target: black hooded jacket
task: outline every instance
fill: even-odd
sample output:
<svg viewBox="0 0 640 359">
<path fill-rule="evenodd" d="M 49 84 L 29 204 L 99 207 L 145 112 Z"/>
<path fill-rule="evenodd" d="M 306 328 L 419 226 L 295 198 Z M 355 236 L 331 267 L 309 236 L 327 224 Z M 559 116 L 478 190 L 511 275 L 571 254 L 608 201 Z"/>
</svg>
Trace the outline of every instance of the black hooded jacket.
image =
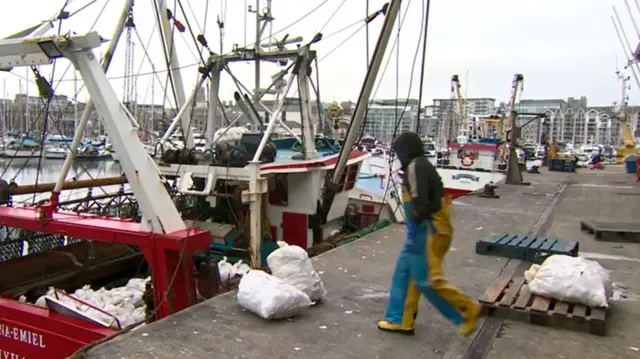
<svg viewBox="0 0 640 359">
<path fill-rule="evenodd" d="M 444 194 L 444 189 L 442 181 L 436 169 L 425 156 L 422 140 L 420 139 L 419 135 L 413 132 L 408 132 L 400 135 L 393 143 L 393 149 L 402 166 L 403 173 L 403 185 L 407 191 L 411 196 L 413 211 L 411 215 L 413 220 L 419 222 L 423 220 L 431 218 L 441 207 L 441 200 Z"/>
</svg>

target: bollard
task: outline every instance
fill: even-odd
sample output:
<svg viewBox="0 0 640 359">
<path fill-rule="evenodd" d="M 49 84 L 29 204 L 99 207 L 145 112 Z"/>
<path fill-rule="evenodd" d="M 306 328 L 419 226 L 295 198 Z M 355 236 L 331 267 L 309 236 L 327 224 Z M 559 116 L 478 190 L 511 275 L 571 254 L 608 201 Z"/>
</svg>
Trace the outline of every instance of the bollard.
<svg viewBox="0 0 640 359">
<path fill-rule="evenodd" d="M 479 197 L 486 198 L 490 198 L 494 199 L 501 198 L 495 192 L 496 187 L 493 183 L 489 183 L 485 185 L 482 193 L 478 195 Z"/>
</svg>

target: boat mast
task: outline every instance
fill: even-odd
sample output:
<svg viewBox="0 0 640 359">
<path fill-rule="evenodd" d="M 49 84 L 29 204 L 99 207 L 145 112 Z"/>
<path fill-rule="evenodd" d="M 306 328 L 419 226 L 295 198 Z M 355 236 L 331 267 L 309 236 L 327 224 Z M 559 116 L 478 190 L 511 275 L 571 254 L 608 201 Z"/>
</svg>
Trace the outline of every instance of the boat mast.
<svg viewBox="0 0 640 359">
<path fill-rule="evenodd" d="M 152 77 L 151 90 L 151 96 L 152 100 L 151 107 L 151 115 L 148 133 L 148 135 L 144 137 L 150 138 L 149 137 L 149 135 L 153 136 L 155 127 L 154 128 L 155 118 L 155 77 Z"/>
<path fill-rule="evenodd" d="M 155 0 L 156 4 L 156 16 L 161 29 L 160 34 L 165 52 L 165 57 L 168 61 L 167 68 L 170 74 L 170 82 L 175 94 L 176 104 L 176 108 L 179 109 L 183 107 L 187 101 L 182 76 L 180 70 L 180 66 L 172 30 L 169 20 L 169 14 L 165 0 Z M 191 111 L 188 107 L 180 116 L 180 122 L 184 137 L 185 148 L 194 148 L 193 134 L 190 128 Z"/>
<path fill-rule="evenodd" d="M 452 76 L 451 81 L 452 89 L 455 93 L 457 102 L 459 115 L 460 119 L 460 127 L 458 132 L 462 136 L 468 136 L 468 124 L 466 118 L 464 102 L 462 95 L 461 85 L 459 80 L 459 76 L 456 74 Z"/>
<path fill-rule="evenodd" d="M 77 78 L 77 71 L 74 70 L 73 78 L 74 84 L 74 116 L 73 125 L 74 131 L 76 131 L 78 126 L 78 99 Z M 61 133 L 60 135 L 65 135 Z"/>
<path fill-rule="evenodd" d="M 8 100 L 7 96 L 6 87 L 6 78 L 4 78 L 3 81 L 3 110 L 2 127 L 0 137 L 0 143 L 4 146 L 5 142 L 7 125 L 7 120 L 8 116 L 7 105 Z"/>
<path fill-rule="evenodd" d="M 25 132 L 28 136 L 30 129 L 30 112 L 29 110 L 30 106 L 28 84 L 30 79 L 29 68 L 26 68 L 25 85 L 25 95 L 26 103 L 25 108 L 26 106 L 25 113 Z"/>
</svg>

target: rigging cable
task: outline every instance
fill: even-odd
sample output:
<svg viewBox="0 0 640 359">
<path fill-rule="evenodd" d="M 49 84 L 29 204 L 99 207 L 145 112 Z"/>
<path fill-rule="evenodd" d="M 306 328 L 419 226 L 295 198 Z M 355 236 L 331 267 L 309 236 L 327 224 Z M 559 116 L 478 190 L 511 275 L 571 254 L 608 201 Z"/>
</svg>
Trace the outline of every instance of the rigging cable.
<svg viewBox="0 0 640 359">
<path fill-rule="evenodd" d="M 330 37 L 336 35 L 353 27 L 363 21 L 366 22 L 362 26 L 348 36 L 344 40 L 334 47 L 324 56 L 318 60 L 318 64 L 327 58 L 355 36 L 366 24 L 374 20 L 379 15 L 384 13 L 384 6 L 383 8 L 368 16 L 342 28 L 326 36 L 321 37 L 323 41 Z M 292 96 L 295 96 L 298 92 L 297 87 Z"/>
<path fill-rule="evenodd" d="M 141 46 L 143 51 L 144 57 L 141 62 L 137 72 L 135 76 L 136 80 L 135 85 L 137 88 L 137 81 L 141 76 L 150 75 L 155 76 L 156 81 L 157 80 L 162 92 L 166 95 L 167 91 L 166 87 L 163 84 L 162 78 L 157 74 L 162 71 L 157 71 L 156 67 L 150 56 L 148 52 L 148 48 L 150 45 L 151 35 L 148 42 L 146 46 L 142 43 L 142 39 L 138 31 L 134 27 L 134 32 Z M 144 64 L 144 59 L 148 60 L 152 70 L 152 72 L 148 73 L 140 73 L 141 69 Z M 168 102 L 169 106 L 176 107 L 171 98 L 166 98 L 163 100 Z M 152 32 L 155 31 L 156 24 L 152 30 Z M 115 78 L 110 78 L 108 79 L 112 80 Z"/>
<path fill-rule="evenodd" d="M 407 105 L 408 100 L 411 94 L 412 87 L 414 74 L 418 56 L 420 49 L 420 43 L 422 39 L 422 30 L 424 29 L 425 25 L 426 14 L 426 10 L 423 12 L 420 36 L 418 40 L 419 41 L 415 51 L 411 68 L 411 73 L 409 83 L 409 88 L 406 101 L 405 100 L 405 105 L 400 115 L 400 116 L 396 122 L 392 140 L 396 138 L 399 127 L 403 117 L 406 111 Z M 423 8 L 425 8 L 424 1 L 423 3 Z"/>
<path fill-rule="evenodd" d="M 411 94 L 412 83 L 413 81 L 413 76 L 417 59 L 421 46 L 421 42 L 423 34 L 423 30 L 426 25 L 427 12 L 426 11 L 425 2 L 422 0 L 422 8 L 423 8 L 420 34 L 414 55 L 411 71 L 409 86 L 409 90 L 407 96 L 404 107 L 399 117 L 396 122 L 392 138 L 393 142 L 397 135 L 397 131 L 406 110 L 408 100 Z M 393 184 L 395 189 L 395 182 L 393 178 L 393 161 L 394 157 L 392 145 L 389 157 L 389 169 L 387 177 L 388 181 L 382 198 L 383 200 L 383 205 L 386 202 L 390 184 Z M 404 24 L 411 1 L 410 0 L 400 23 L 400 28 Z M 378 215 L 381 214 L 383 206 L 381 206 Z M 396 39 L 397 41 L 400 34 L 400 31 Z M 392 55 L 392 52 L 389 57 Z"/>
<path fill-rule="evenodd" d="M 175 24 L 171 29 L 171 34 L 170 32 L 171 39 L 166 39 L 165 36 L 164 31 L 162 28 L 162 20 L 161 16 L 168 16 L 168 14 L 161 14 L 157 2 L 152 0 L 156 17 L 156 22 L 157 22 L 161 39 L 165 64 L 166 68 L 169 69 L 171 68 L 171 64 L 170 55 L 173 51 L 175 40 L 174 42 L 174 38 Z M 172 92 L 176 106 L 177 108 L 179 103 L 176 90 L 171 71 L 167 71 L 167 77 L 165 81 L 165 89 L 164 98 L 166 99 L 168 88 L 170 84 Z M 166 100 L 163 100 L 163 118 L 166 113 L 165 110 L 166 104 Z M 167 46 L 169 41 L 171 41 L 171 47 Z M 174 5 L 174 11 L 175 9 L 175 3 Z"/>
<path fill-rule="evenodd" d="M 348 0 L 343 0 L 340 4 L 335 10 L 329 18 L 317 32 L 320 33 L 322 32 L 329 23 L 335 16 L 346 2 Z"/>
<path fill-rule="evenodd" d="M 256 42 L 250 44 L 246 44 L 246 38 L 245 41 L 245 48 L 249 48 L 254 46 L 257 44 L 269 39 L 269 37 L 273 37 L 273 36 L 283 32 L 295 25 L 299 23 L 311 15 L 316 11 L 326 4 L 329 0 L 323 0 L 322 2 L 306 13 L 301 17 L 296 20 L 283 28 L 277 31 L 272 33 Z M 235 53 L 233 51 L 225 54 L 223 55 L 231 55 Z M 246 37 L 246 25 L 245 27 L 245 39 Z M 260 11 L 257 8 L 256 11 Z"/>
<path fill-rule="evenodd" d="M 369 45 L 370 47 L 369 34 L 369 27 L 367 22 L 365 31 L 366 47 L 366 62 L 367 66 L 369 66 L 370 58 L 370 52 Z M 365 8 L 367 16 L 368 16 L 369 12 L 369 0 L 366 0 L 366 3 Z"/>
<path fill-rule="evenodd" d="M 396 65 L 395 88 L 395 96 L 394 117 L 396 129 L 402 120 L 398 118 L 398 108 L 399 100 L 398 102 L 399 94 L 399 79 L 400 75 L 399 71 L 400 65 L 400 36 L 402 28 L 402 23 L 398 21 L 397 36 L 398 40 L 396 44 L 397 48 L 396 49 Z M 393 136 L 391 140 L 391 144 L 395 140 L 396 132 L 395 127 L 394 129 Z M 411 82 L 409 86 L 409 91 L 411 91 Z M 407 105 L 405 102 L 405 106 L 403 106 L 403 110 Z M 389 163 L 391 166 L 391 159 Z"/>
<path fill-rule="evenodd" d="M 191 24 L 187 16 L 183 6 L 181 0 L 176 0 L 176 5 L 179 6 L 182 13 L 185 18 L 185 22 L 193 40 L 197 47 L 199 43 L 196 38 L 193 32 Z M 186 140 L 191 130 L 192 123 L 195 117 L 195 113 L 196 101 L 194 100 L 190 105 L 191 107 L 190 116 L 187 128 L 187 133 L 183 133 L 184 138 L 185 136 L 184 148 L 186 148 Z M 201 52 L 199 53 L 200 60 L 203 66 L 206 66 L 206 62 Z M 178 175 L 182 165 L 181 161 L 176 168 L 176 175 Z M 189 149 L 189 153 L 194 150 L 196 145 L 194 142 L 194 148 Z M 205 73 L 204 76 L 209 77 L 209 73 Z M 224 109 L 221 110 L 224 112 Z"/>
<path fill-rule="evenodd" d="M 362 24 L 360 27 L 353 32 L 341 42 L 323 56 L 319 61 L 322 61 L 328 57 L 336 51 L 347 42 L 350 40 L 366 26 L 366 24 Z"/>
<path fill-rule="evenodd" d="M 46 79 L 41 76 L 36 66 L 32 66 L 31 68 L 36 78 L 36 82 L 38 86 L 39 93 L 41 97 L 41 101 L 44 105 L 44 117 L 43 128 L 40 145 L 40 155 L 39 153 L 35 182 L 36 187 L 39 182 L 43 156 L 45 152 L 43 146 L 47 136 L 51 102 L 53 95 L 52 82 L 53 84 L 57 61 L 54 59 L 52 66 L 51 77 L 50 81 L 46 81 Z M 59 17 L 57 35 L 60 36 L 62 29 L 63 16 L 65 8 L 68 6 L 70 0 L 66 0 L 60 11 L 61 16 Z M 36 200 L 36 194 L 34 191 L 33 196 L 32 204 L 35 204 Z M 44 97 L 46 97 L 46 104 L 44 104 Z M 29 102 L 27 99 L 27 106 L 29 106 Z"/>
<path fill-rule="evenodd" d="M 391 57 L 395 52 L 394 48 L 398 40 L 398 36 L 396 36 L 392 45 L 391 46 L 392 51 L 389 54 L 385 62 L 385 66 L 384 66 L 380 75 L 379 76 L 379 80 L 377 85 L 370 98 L 375 98 L 382 84 L 382 80 L 386 72 L 391 61 Z M 400 21 L 402 27 L 407 16 L 409 9 L 409 5 L 411 4 L 411 0 L 409 1 Z M 360 131 L 359 140 L 363 137 L 366 127 L 366 121 L 361 125 Z M 379 11 L 370 17 L 370 20 L 374 18 L 385 10 L 384 6 L 383 9 Z M 367 112 L 370 105 L 371 104 L 367 104 Z"/>
<path fill-rule="evenodd" d="M 427 37 L 429 17 L 430 5 L 430 0 L 426 0 L 425 18 L 423 27 L 422 50 L 421 69 L 420 76 L 419 85 L 418 108 L 416 124 L 416 132 L 419 136 L 421 132 L 421 124 L 422 102 L 424 82 L 424 78 L 426 62 L 426 57 Z"/>
</svg>

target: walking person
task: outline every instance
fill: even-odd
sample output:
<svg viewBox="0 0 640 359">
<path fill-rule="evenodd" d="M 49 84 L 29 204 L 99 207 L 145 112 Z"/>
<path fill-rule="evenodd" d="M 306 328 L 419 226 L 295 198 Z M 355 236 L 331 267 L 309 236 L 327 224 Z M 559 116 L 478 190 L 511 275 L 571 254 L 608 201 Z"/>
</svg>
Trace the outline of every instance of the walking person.
<svg viewBox="0 0 640 359">
<path fill-rule="evenodd" d="M 406 238 L 396 263 L 390 290 L 390 297 L 384 319 L 378 323 L 378 328 L 385 331 L 414 334 L 419 299 L 422 294 L 450 321 L 458 326 L 461 334 L 465 336 L 471 335 L 476 330 L 476 323 L 481 311 L 481 306 L 447 281 L 444 277 L 442 269 L 444 258 L 449 250 L 453 232 L 450 216 L 451 198 L 445 195 L 442 181 L 437 171 L 424 155 L 423 145 L 418 133 L 408 132 L 399 136 L 393 145 L 393 150 L 401 163 L 403 171 L 403 198 L 406 221 Z"/>
</svg>

